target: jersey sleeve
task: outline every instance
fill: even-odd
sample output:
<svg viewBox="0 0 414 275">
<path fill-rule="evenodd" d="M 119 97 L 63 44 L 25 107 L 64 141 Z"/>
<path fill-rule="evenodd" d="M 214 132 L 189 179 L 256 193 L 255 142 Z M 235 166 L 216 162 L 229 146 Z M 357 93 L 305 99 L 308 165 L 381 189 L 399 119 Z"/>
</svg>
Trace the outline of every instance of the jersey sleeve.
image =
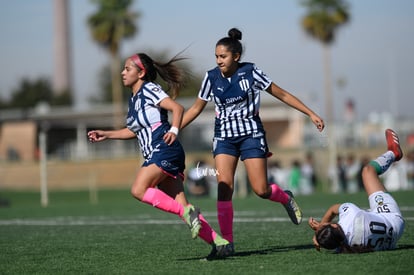
<svg viewBox="0 0 414 275">
<path fill-rule="evenodd" d="M 147 89 L 148 87 L 146 94 L 147 99 L 150 99 L 153 104 L 158 106 L 161 101 L 169 96 L 161 87 L 152 83 L 149 85 L 147 85 Z"/>
<path fill-rule="evenodd" d="M 254 64 L 253 65 L 253 76 L 255 80 L 255 84 L 257 89 L 265 91 L 263 90 L 265 90 L 271 85 L 272 81 L 265 73 Z"/>
<path fill-rule="evenodd" d="M 207 71 L 202 82 L 200 90 L 198 96 L 201 100 L 207 101 L 211 101 L 212 99 L 211 92 L 212 94 L 212 88 L 211 83 L 208 72 Z"/>
<path fill-rule="evenodd" d="M 339 217 L 340 219 L 344 217 L 345 216 L 352 216 L 354 215 L 361 210 L 359 207 L 352 203 L 346 202 L 348 203 L 344 203 L 339 206 Z"/>
</svg>

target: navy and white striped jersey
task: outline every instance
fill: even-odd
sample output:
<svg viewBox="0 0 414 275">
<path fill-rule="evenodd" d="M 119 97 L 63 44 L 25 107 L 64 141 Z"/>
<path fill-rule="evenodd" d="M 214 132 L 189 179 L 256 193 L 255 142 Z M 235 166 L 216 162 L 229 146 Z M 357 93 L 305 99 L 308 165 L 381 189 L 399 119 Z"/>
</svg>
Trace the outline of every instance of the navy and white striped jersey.
<svg viewBox="0 0 414 275">
<path fill-rule="evenodd" d="M 220 69 L 217 67 L 207 72 L 198 95 L 200 99 L 207 101 L 214 100 L 215 104 L 216 117 L 215 122 L 215 137 L 220 137 L 222 138 L 243 136 L 255 133 L 260 133 L 264 131 L 262 123 L 259 116 L 260 98 L 260 92 L 267 89 L 272 83 L 271 79 L 252 63 L 240 63 L 236 72 L 229 78 L 224 78 L 221 73 Z"/>
<path fill-rule="evenodd" d="M 131 95 L 126 123 L 128 128 L 136 134 L 142 153 L 145 159 L 150 155 L 153 150 L 152 146 L 153 142 L 163 137 L 165 131 L 155 131 L 162 129 L 169 128 L 170 126 L 168 120 L 168 111 L 160 107 L 159 104 L 162 100 L 168 96 L 157 83 L 150 82 L 145 82 L 140 89 L 135 95 Z M 163 125 L 165 127 L 159 127 Z"/>
</svg>

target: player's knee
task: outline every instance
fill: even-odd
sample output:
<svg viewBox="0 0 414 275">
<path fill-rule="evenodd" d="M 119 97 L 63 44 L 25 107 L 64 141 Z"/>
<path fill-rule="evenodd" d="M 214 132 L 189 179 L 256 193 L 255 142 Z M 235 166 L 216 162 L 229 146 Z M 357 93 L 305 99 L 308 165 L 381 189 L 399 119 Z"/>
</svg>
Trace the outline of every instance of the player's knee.
<svg viewBox="0 0 414 275">
<path fill-rule="evenodd" d="M 130 192 L 133 197 L 141 201 L 142 201 L 143 198 L 145 193 L 145 190 L 141 190 L 141 188 L 134 186 L 132 186 Z"/>
<path fill-rule="evenodd" d="M 375 168 L 371 165 L 365 165 L 362 170 L 362 176 L 365 177 L 368 175 L 372 174 L 376 174 L 376 172 Z"/>
<path fill-rule="evenodd" d="M 261 197 L 259 198 L 267 199 L 269 198 L 271 194 L 271 189 L 270 191 L 268 187 L 267 189 L 267 185 L 266 188 L 256 188 L 253 190 L 257 196 Z"/>
<path fill-rule="evenodd" d="M 233 184 L 230 182 L 223 181 L 219 181 L 218 186 L 218 199 L 221 200 L 228 201 L 226 200 L 231 200 L 233 193 Z"/>
</svg>

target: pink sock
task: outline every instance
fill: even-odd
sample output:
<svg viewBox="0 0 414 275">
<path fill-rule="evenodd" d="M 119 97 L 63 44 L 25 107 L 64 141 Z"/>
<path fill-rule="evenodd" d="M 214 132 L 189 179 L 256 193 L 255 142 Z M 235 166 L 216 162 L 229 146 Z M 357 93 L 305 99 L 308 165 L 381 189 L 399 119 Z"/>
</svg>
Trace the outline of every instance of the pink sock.
<svg viewBox="0 0 414 275">
<path fill-rule="evenodd" d="M 282 204 L 286 204 L 287 203 L 289 199 L 289 195 L 282 190 L 277 184 L 271 184 L 270 187 L 271 185 L 272 192 L 270 197 L 269 200 L 282 203 Z"/>
<path fill-rule="evenodd" d="M 200 212 L 199 218 L 202 224 L 201 228 L 199 232 L 199 237 L 205 241 L 206 243 L 211 244 L 214 240 L 216 236 L 216 233 L 211 227 L 201 213 Z"/>
<path fill-rule="evenodd" d="M 172 198 L 159 189 L 153 188 L 148 188 L 145 193 L 143 197 L 142 202 L 146 203 L 166 212 L 172 213 L 182 217 L 184 210 L 183 206 Z"/>
<path fill-rule="evenodd" d="M 223 238 L 230 242 L 233 242 L 233 210 L 232 201 L 217 201 L 218 222 L 220 227 L 221 233 Z"/>
</svg>

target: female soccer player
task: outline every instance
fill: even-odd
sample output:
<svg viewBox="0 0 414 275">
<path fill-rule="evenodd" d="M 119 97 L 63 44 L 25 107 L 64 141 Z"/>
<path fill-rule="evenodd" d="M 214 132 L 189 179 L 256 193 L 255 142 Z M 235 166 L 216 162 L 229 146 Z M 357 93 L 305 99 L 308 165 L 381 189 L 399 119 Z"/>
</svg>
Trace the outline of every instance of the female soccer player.
<svg viewBox="0 0 414 275">
<path fill-rule="evenodd" d="M 295 201 L 291 192 L 282 190 L 275 184 L 269 185 L 267 179 L 267 157 L 271 154 L 268 149 L 265 133 L 259 114 L 260 100 L 260 92 L 265 91 L 285 103 L 309 116 L 312 121 L 321 132 L 325 126 L 323 120 L 297 98 L 275 84 L 253 63 L 240 62 L 243 51 L 241 41 L 242 34 L 237 28 L 233 28 L 228 31 L 228 36 L 221 39 L 216 43 L 215 52 L 217 67 L 207 72 L 201 86 L 198 97 L 194 103 L 184 114 L 182 128 L 186 126 L 202 112 L 208 101 L 214 100 L 216 113 L 215 124 L 215 133 L 213 143 L 213 153 L 217 170 L 218 190 L 218 198 L 217 202 L 218 218 L 222 236 L 233 245 L 233 210 L 232 199 L 234 188 L 234 177 L 239 157 L 244 162 L 252 189 L 261 198 L 280 203 L 284 205 L 293 223 L 300 224 L 302 217 L 301 210 Z"/>
<path fill-rule="evenodd" d="M 129 107 L 125 129 L 105 131 L 101 130 L 93 130 L 88 132 L 88 137 L 91 142 L 100 142 L 107 139 L 128 139 L 137 138 L 145 161 L 137 174 L 131 189 L 132 196 L 137 199 L 161 210 L 177 215 L 183 219 L 191 229 L 192 239 L 198 236 L 213 246 L 213 253 L 210 257 L 220 257 L 225 256 L 226 247 L 230 244 L 216 233 L 206 221 L 197 208 L 188 203 L 183 188 L 183 174 L 185 166 L 185 155 L 182 147 L 177 138 L 184 110 L 182 106 L 175 102 L 155 81 L 157 75 L 163 78 L 168 85 L 173 97 L 177 96 L 179 89 L 183 83 L 183 74 L 174 63 L 182 58 L 175 57 L 165 64 L 152 60 L 149 56 L 143 53 L 133 55 L 126 59 L 122 74 L 122 81 L 125 86 L 131 88 L 132 93 L 129 102 Z M 168 120 L 168 110 L 172 113 L 171 125 Z"/>
<path fill-rule="evenodd" d="M 405 223 L 397 203 L 389 193 L 387 193 L 378 176 L 386 171 L 395 161 L 399 161 L 403 155 L 397 134 L 392 129 L 387 129 L 385 132 L 388 150 L 383 154 L 370 162 L 364 166 L 362 174 L 364 187 L 367 193 L 370 207 L 370 210 L 363 210 L 352 203 L 335 204 L 330 207 L 319 222 L 311 217 L 309 220 L 309 226 L 316 232 L 313 238 L 313 242 L 318 251 L 321 247 L 327 249 L 336 249 L 336 252 L 355 253 L 394 249 L 404 230 Z M 339 219 L 337 223 L 331 222 L 339 215 Z"/>
</svg>

